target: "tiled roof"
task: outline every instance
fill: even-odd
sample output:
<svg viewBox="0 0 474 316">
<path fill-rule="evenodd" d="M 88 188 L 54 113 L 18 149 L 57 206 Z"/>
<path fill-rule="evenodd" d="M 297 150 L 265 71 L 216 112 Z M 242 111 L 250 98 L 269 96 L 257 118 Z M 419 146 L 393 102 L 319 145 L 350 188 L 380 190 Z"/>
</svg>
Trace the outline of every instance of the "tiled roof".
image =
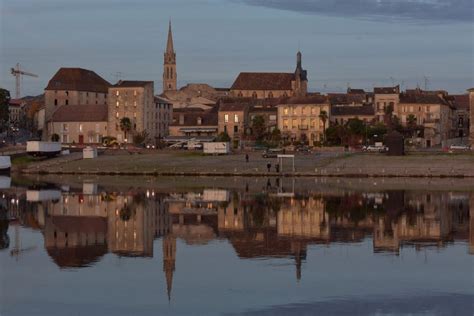
<svg viewBox="0 0 474 316">
<path fill-rule="evenodd" d="M 331 103 L 332 104 L 364 104 L 366 101 L 365 95 L 361 94 L 354 94 L 334 93 L 329 93 L 328 96 Z"/>
<path fill-rule="evenodd" d="M 88 105 L 64 105 L 58 108 L 53 114 L 52 121 L 57 122 L 103 122 L 108 120 L 108 109 L 107 105 L 102 105 L 90 104 Z"/>
<path fill-rule="evenodd" d="M 396 94 L 400 93 L 399 85 L 394 87 L 374 87 L 374 94 Z"/>
<path fill-rule="evenodd" d="M 347 91 L 348 94 L 365 94 L 365 91 L 362 89 L 356 89 L 348 88 Z"/>
<path fill-rule="evenodd" d="M 171 104 L 173 103 L 169 100 L 165 98 L 157 96 L 154 97 L 155 102 L 160 103 Z"/>
<path fill-rule="evenodd" d="M 219 107 L 219 112 L 228 112 L 243 111 L 247 109 L 248 108 L 248 104 L 244 103 L 221 103 Z"/>
<path fill-rule="evenodd" d="M 437 95 L 433 94 L 401 94 L 400 97 L 400 103 L 405 103 L 432 104 L 439 104 L 448 105 L 446 101 L 441 98 Z"/>
<path fill-rule="evenodd" d="M 152 81 L 139 81 L 123 80 L 125 81 L 119 80 L 114 86 L 114 87 L 121 88 L 126 88 L 141 87 L 145 87 L 145 86 L 150 84 L 152 85 L 155 83 Z"/>
<path fill-rule="evenodd" d="M 372 105 L 365 105 L 363 106 L 335 106 L 331 107 L 331 115 L 334 116 L 371 116 L 375 114 L 374 109 Z"/>
<path fill-rule="evenodd" d="M 260 113 L 264 112 L 269 113 L 277 113 L 278 110 L 277 107 L 273 106 L 253 106 L 250 108 L 250 112 L 253 113 Z"/>
<path fill-rule="evenodd" d="M 325 104 L 329 103 L 329 100 L 327 96 L 321 95 L 311 95 L 313 96 L 299 97 L 291 97 L 286 99 L 282 99 L 279 104 Z"/>
<path fill-rule="evenodd" d="M 107 93 L 110 83 L 98 75 L 93 71 L 85 69 L 79 68 L 60 68 L 56 74 L 50 80 L 45 90 L 58 90 L 81 91 Z"/>
<path fill-rule="evenodd" d="M 169 126 L 218 126 L 218 116 L 216 112 L 209 111 L 205 111 L 201 109 L 177 109 L 173 111 L 173 121 Z M 184 119 L 184 124 L 179 124 L 181 115 Z M 198 118 L 201 118 L 201 123 L 202 124 L 198 125 Z"/>
<path fill-rule="evenodd" d="M 451 96 L 454 100 L 454 102 L 453 102 L 456 109 L 469 110 L 470 104 L 469 95 L 467 94 L 463 94 L 465 95 L 451 95 Z"/>
<path fill-rule="evenodd" d="M 291 82 L 295 79 L 295 75 L 292 73 L 259 73 L 243 72 L 238 75 L 232 86 L 230 90 L 292 90 Z"/>
</svg>

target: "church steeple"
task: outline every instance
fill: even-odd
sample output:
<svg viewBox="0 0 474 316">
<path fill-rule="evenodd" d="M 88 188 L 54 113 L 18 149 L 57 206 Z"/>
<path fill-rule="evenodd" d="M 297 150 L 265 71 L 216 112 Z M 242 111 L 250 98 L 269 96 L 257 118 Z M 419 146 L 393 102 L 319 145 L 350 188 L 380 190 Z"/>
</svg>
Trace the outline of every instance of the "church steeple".
<svg viewBox="0 0 474 316">
<path fill-rule="evenodd" d="M 295 76 L 293 87 L 294 95 L 299 96 L 305 96 L 307 93 L 307 71 L 302 68 L 302 55 L 300 51 L 298 51 L 297 54 L 297 63 L 295 73 L 294 72 Z"/>
<path fill-rule="evenodd" d="M 169 91 L 173 91 L 177 90 L 177 82 L 176 59 L 176 54 L 174 50 L 172 30 L 171 23 L 171 19 L 169 22 L 167 45 L 164 55 L 163 76 L 163 92 Z"/>
<path fill-rule="evenodd" d="M 173 276 L 175 270 L 176 250 L 176 238 L 172 236 L 168 235 L 169 236 L 163 237 L 163 270 L 165 274 L 167 286 L 167 290 L 168 300 L 171 301 L 171 292 L 172 288 Z"/>
</svg>

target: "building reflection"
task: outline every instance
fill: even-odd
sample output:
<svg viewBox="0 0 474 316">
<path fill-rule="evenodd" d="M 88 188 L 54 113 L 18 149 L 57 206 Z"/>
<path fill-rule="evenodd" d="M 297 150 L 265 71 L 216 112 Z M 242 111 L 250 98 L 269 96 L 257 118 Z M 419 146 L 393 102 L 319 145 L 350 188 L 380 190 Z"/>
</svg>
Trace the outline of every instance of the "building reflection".
<svg viewBox="0 0 474 316">
<path fill-rule="evenodd" d="M 42 231 L 44 238 L 44 247 L 55 264 L 62 268 L 79 268 L 91 266 L 109 252 L 121 257 L 154 257 L 153 246 L 158 238 L 162 244 L 163 271 L 166 281 L 166 289 L 170 300 L 179 239 L 189 245 L 204 245 L 215 239 L 227 239 L 240 259 L 276 258 L 287 259 L 294 263 L 297 281 L 301 278 L 309 247 L 318 246 L 330 247 L 334 243 L 357 243 L 372 239 L 374 252 L 398 255 L 406 247 L 418 250 L 428 247 L 444 248 L 456 240 L 468 243 L 469 253 L 474 254 L 474 193 L 458 192 L 446 192 L 396 191 L 361 193 L 351 192 L 283 192 L 279 181 L 276 189 L 268 185 L 257 191 L 246 189 L 199 189 L 179 193 L 171 189 L 158 191 L 144 190 L 114 191 L 99 187 L 93 183 L 85 183 L 80 187 L 71 188 L 51 187 L 15 188 L 4 192 L 0 201 L 0 249 L 13 248 L 16 254 L 23 252 L 19 236 L 15 236 L 13 246 L 7 233 L 8 225 L 22 225 Z"/>
</svg>

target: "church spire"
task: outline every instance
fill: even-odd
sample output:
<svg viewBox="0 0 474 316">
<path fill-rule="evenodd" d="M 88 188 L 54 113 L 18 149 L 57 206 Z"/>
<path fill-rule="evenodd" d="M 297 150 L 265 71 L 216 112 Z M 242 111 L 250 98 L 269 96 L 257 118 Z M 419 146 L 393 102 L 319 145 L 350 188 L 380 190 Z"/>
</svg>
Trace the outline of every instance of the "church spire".
<svg viewBox="0 0 474 316">
<path fill-rule="evenodd" d="M 174 50 L 173 39 L 172 33 L 171 20 L 169 22 L 168 36 L 166 49 L 164 54 L 163 75 L 163 92 L 172 91 L 177 91 L 177 81 L 176 58 L 176 54 Z"/>
<path fill-rule="evenodd" d="M 168 300 L 171 301 L 171 295 L 173 279 L 173 275 L 175 270 L 176 250 L 176 238 L 172 236 L 168 235 L 169 236 L 163 237 L 163 270 L 165 273 L 167 289 Z"/>
<path fill-rule="evenodd" d="M 169 22 L 168 36 L 167 43 L 166 53 L 169 54 L 174 54 L 173 39 L 172 32 L 171 19 Z"/>
</svg>

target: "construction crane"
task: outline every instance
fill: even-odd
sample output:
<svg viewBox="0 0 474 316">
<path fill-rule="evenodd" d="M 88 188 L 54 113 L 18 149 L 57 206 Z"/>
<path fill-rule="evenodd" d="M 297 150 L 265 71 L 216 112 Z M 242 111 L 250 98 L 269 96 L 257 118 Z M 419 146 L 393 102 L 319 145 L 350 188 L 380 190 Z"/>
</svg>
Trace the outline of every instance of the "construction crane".
<svg viewBox="0 0 474 316">
<path fill-rule="evenodd" d="M 21 96 L 21 76 L 28 76 L 37 78 L 39 76 L 38 75 L 24 71 L 20 69 L 20 65 L 21 64 L 17 63 L 15 68 L 11 68 L 11 73 L 16 79 L 16 99 L 19 99 Z"/>
</svg>

